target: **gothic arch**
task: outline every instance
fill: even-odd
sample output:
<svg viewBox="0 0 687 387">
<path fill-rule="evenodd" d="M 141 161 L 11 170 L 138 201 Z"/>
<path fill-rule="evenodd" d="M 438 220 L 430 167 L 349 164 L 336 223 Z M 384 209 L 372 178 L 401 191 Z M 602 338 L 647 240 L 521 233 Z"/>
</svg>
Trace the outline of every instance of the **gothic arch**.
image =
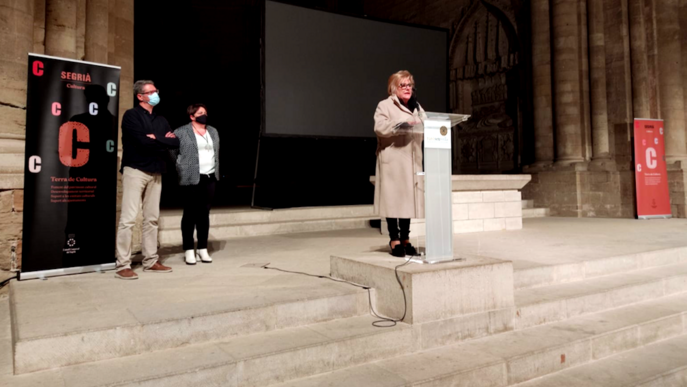
<svg viewBox="0 0 687 387">
<path fill-rule="evenodd" d="M 449 83 L 451 108 L 454 112 L 471 114 L 470 120 L 460 125 L 454 132 L 454 173 L 505 173 L 517 171 L 519 167 L 521 120 L 519 94 L 522 87 L 518 57 L 521 48 L 510 0 L 474 0 L 463 13 L 462 18 L 454 27 L 449 50 L 450 79 Z"/>
</svg>

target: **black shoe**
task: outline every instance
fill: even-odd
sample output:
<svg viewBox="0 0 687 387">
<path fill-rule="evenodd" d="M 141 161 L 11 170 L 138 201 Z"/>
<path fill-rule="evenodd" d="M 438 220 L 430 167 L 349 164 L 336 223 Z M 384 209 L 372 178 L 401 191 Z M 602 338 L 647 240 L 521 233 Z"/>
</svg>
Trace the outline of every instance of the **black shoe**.
<svg viewBox="0 0 687 387">
<path fill-rule="evenodd" d="M 397 257 L 404 258 L 406 254 L 405 249 L 404 249 L 402 244 L 399 243 L 399 244 L 393 247 L 391 253 L 391 255 Z M 391 242 L 389 245 L 390 245 L 391 248 Z"/>
<path fill-rule="evenodd" d="M 415 247 L 409 242 L 408 243 L 404 245 L 405 254 L 410 256 L 414 256 L 418 255 L 418 253 Z"/>
</svg>

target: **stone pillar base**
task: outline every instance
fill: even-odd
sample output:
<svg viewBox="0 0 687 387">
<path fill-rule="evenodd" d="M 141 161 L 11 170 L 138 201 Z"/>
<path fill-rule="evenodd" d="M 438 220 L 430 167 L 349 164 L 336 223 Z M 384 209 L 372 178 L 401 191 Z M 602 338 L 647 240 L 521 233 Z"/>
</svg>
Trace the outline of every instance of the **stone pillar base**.
<svg viewBox="0 0 687 387">
<path fill-rule="evenodd" d="M 23 190 L 8 190 L 4 191 L 0 191 L 0 270 L 7 271 L 18 271 L 21 267 L 23 220 Z"/>
<path fill-rule="evenodd" d="M 596 171 L 601 172 L 605 171 L 610 172 L 616 171 L 618 170 L 616 161 L 607 157 L 603 159 L 594 159 L 589 165 L 589 171 Z"/>
<path fill-rule="evenodd" d="M 532 174 L 532 181 L 522 189 L 523 199 L 534 200 L 535 207 L 543 207 L 550 208 L 550 216 L 583 217 L 635 218 L 635 202 L 634 171 L 610 171 L 563 169 L 559 170 Z"/>
<path fill-rule="evenodd" d="M 667 165 L 669 191 L 670 195 L 671 208 L 672 216 L 678 218 L 687 218 L 687 162 L 682 161 Z"/>
</svg>

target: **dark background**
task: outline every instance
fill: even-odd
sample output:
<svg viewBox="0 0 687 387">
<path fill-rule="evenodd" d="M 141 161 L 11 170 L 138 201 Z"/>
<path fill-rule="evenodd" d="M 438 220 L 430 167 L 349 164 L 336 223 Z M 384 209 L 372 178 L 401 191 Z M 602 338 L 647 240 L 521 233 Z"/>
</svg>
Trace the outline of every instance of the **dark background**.
<svg viewBox="0 0 687 387">
<path fill-rule="evenodd" d="M 221 138 L 220 166 L 222 177 L 217 188 L 214 206 L 250 206 L 251 202 L 261 120 L 260 70 L 261 1 L 179 0 L 170 8 L 169 2 L 157 0 L 135 2 L 135 79 L 152 79 L 160 91 L 161 103 L 156 108 L 156 112 L 166 117 L 173 129 L 187 123 L 186 106 L 200 101 L 208 106 L 209 124 L 217 128 Z M 255 206 L 275 208 L 309 206 L 371 204 L 373 200 L 373 187 L 368 178 L 375 173 L 376 138 L 360 139 L 289 137 L 263 137 L 260 141 L 260 153 Z M 177 208 L 181 206 L 174 168 L 171 163 L 163 179 L 162 208 Z M 337 2 L 337 12 L 362 16 L 363 0 Z M 327 1 L 294 1 L 283 2 L 327 10 Z M 385 89 L 386 79 L 381 79 L 381 89 Z"/>
</svg>

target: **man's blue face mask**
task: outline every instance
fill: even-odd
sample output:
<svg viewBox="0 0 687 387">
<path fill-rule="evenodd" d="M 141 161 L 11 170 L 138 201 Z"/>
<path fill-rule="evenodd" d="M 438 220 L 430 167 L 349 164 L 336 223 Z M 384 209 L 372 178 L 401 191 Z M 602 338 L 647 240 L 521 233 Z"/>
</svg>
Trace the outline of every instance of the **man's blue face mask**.
<svg viewBox="0 0 687 387">
<path fill-rule="evenodd" d="M 156 106 L 160 102 L 160 98 L 157 92 L 156 92 L 149 95 L 149 99 L 148 103 L 152 106 Z"/>
</svg>

